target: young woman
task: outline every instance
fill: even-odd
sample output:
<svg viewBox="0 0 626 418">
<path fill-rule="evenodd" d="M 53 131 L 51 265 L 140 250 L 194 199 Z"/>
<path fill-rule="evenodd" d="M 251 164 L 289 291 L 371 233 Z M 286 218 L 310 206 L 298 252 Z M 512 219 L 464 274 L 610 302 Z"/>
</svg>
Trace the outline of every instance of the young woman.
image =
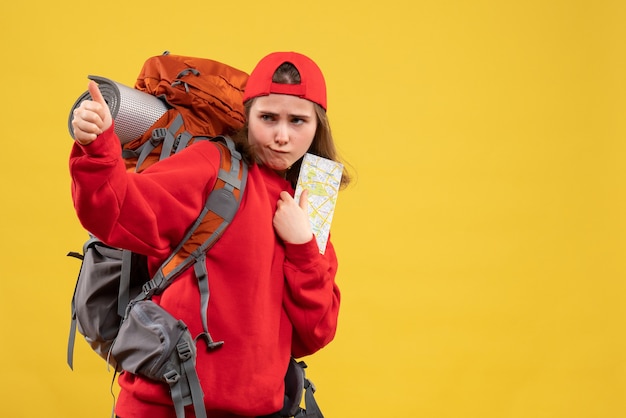
<svg viewBox="0 0 626 418">
<path fill-rule="evenodd" d="M 326 90 L 324 78 L 318 66 L 306 56 L 291 52 L 277 52 L 263 58 L 250 75 L 244 96 L 247 118 L 246 126 L 234 137 L 250 166 L 246 187 L 239 210 L 228 230 L 209 252 L 206 260 L 211 294 L 208 310 L 208 326 L 213 339 L 226 342 L 220 349 L 209 351 L 200 338 L 197 344 L 197 371 L 205 397 L 205 404 L 209 417 L 253 417 L 274 414 L 283 407 L 283 380 L 291 356 L 300 357 L 314 353 L 329 343 L 335 335 L 341 294 L 335 282 L 337 259 L 331 241 L 321 255 L 308 220 L 306 192 L 298 203 L 293 199 L 294 185 L 302 158 L 307 152 L 338 160 L 326 113 Z M 85 228 L 108 245 L 125 248 L 148 256 L 149 269 L 156 269 L 183 237 L 186 230 L 199 214 L 219 170 L 220 156 L 214 143 L 201 141 L 137 174 L 127 172 L 121 156 L 120 142 L 114 132 L 112 114 L 93 80 L 88 86 L 93 101 L 84 101 L 74 112 L 72 124 L 75 140 L 70 159 L 73 199 L 78 217 Z M 118 377 L 121 389 L 115 413 L 122 418 L 175 418 L 168 385 L 125 372 Z M 152 299 L 177 318 L 185 322 L 194 336 L 202 332 L 198 286 L 192 269 L 188 269 L 160 295 Z M 342 183 L 347 185 L 348 177 L 344 175 Z"/>
</svg>

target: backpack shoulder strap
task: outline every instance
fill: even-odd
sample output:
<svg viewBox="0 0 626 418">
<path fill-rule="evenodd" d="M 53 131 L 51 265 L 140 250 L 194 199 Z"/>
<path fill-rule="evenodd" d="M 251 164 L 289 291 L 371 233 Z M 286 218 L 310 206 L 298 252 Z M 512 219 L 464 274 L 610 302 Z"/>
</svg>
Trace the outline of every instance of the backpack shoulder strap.
<svg viewBox="0 0 626 418">
<path fill-rule="evenodd" d="M 163 263 L 151 280 L 144 285 L 143 292 L 128 305 L 129 310 L 134 301 L 146 299 L 157 293 L 162 292 L 176 277 L 193 264 L 199 288 L 201 300 L 200 309 L 203 328 L 203 332 L 197 337 L 203 337 L 209 349 L 215 349 L 223 346 L 223 341 L 214 342 L 208 330 L 208 320 L 207 316 L 209 298 L 208 273 L 206 266 L 206 253 L 221 236 L 232 221 L 239 208 L 239 204 L 244 192 L 247 178 L 247 166 L 241 155 L 235 148 L 234 142 L 229 137 L 216 137 L 210 139 L 218 145 L 221 156 L 220 169 L 213 189 L 209 195 L 202 211 L 181 242 L 168 258 Z"/>
<path fill-rule="evenodd" d="M 136 301 L 146 299 L 157 293 L 161 292 L 177 277 L 185 270 L 205 256 L 206 252 L 211 248 L 231 223 L 239 207 L 240 201 L 243 195 L 247 178 L 247 166 L 240 153 L 235 149 L 235 145 L 231 138 L 219 136 L 211 139 L 220 148 L 221 158 L 220 170 L 214 186 L 206 201 L 202 211 L 173 252 L 161 265 L 151 280 L 144 285 L 143 292 L 132 301 Z"/>
</svg>

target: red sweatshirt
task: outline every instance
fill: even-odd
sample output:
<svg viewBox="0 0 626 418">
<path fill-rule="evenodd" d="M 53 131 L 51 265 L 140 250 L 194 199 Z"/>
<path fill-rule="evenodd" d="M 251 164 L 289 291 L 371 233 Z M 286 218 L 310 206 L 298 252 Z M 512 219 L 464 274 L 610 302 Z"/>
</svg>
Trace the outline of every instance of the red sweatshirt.
<svg viewBox="0 0 626 418">
<path fill-rule="evenodd" d="M 239 211 L 225 233 L 208 253 L 207 262 L 210 290 L 208 317 L 209 332 L 215 341 L 224 341 L 222 348 L 209 352 L 203 342 L 198 343 L 197 371 L 204 392 L 207 411 L 213 417 L 257 416 L 277 412 L 283 404 L 283 379 L 291 353 L 298 357 L 312 354 L 330 342 L 335 334 L 341 293 L 334 281 L 338 262 L 330 242 L 323 256 L 319 253 L 315 239 L 305 244 L 297 245 L 282 242 L 273 230 L 272 221 L 280 191 L 287 190 L 293 194 L 293 189 L 286 181 L 267 168 L 254 164 L 249 167 L 249 175 Z M 120 143 L 112 127 L 88 146 L 74 145 L 70 159 L 73 198 L 78 217 L 85 228 L 108 245 L 125 248 L 148 256 L 149 267 L 154 271 L 169 254 L 199 214 L 216 178 L 220 160 L 219 152 L 215 145 L 207 141 L 200 141 L 181 152 L 152 166 L 141 174 L 127 173 L 122 159 Z M 116 408 L 116 414 L 124 418 L 137 417 L 164 418 L 175 417 L 167 384 L 153 381 L 125 372 L 119 376 L 121 391 Z M 152 299 L 187 324 L 194 337 L 202 332 L 199 292 L 193 269 L 188 269 L 163 294 Z"/>
</svg>

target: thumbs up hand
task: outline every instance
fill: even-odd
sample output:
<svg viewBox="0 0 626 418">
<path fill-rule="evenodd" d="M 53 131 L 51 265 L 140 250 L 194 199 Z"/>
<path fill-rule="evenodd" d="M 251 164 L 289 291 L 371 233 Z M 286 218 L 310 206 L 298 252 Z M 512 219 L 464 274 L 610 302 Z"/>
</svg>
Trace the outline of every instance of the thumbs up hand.
<svg viewBox="0 0 626 418">
<path fill-rule="evenodd" d="M 73 112 L 72 126 L 75 140 L 84 146 L 96 140 L 97 136 L 109 128 L 112 124 L 112 118 L 110 110 L 99 89 L 97 83 L 91 80 L 88 85 L 88 90 L 93 100 L 84 100 Z"/>
</svg>

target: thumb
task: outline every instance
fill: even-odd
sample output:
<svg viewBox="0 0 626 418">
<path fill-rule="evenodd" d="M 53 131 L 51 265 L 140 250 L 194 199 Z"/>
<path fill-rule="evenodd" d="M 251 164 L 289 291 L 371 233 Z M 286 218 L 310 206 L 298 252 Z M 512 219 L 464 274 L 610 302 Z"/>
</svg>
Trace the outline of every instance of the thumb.
<svg viewBox="0 0 626 418">
<path fill-rule="evenodd" d="M 103 96 L 96 82 L 91 79 L 88 85 L 88 90 L 93 102 L 98 104 L 100 106 L 100 110 L 95 110 L 101 118 L 102 122 L 103 123 L 99 126 L 102 132 L 106 130 L 112 125 L 112 117 L 110 109 Z"/>
<path fill-rule="evenodd" d="M 301 209 L 306 213 L 308 213 L 308 196 L 309 192 L 308 189 L 304 189 L 301 194 L 300 197 L 299 202 L 298 202 Z"/>
<path fill-rule="evenodd" d="M 88 89 L 89 93 L 91 96 L 93 101 L 105 106 L 108 106 L 105 101 L 99 88 L 97 83 L 95 81 L 91 80 L 90 80 L 88 85 Z"/>
</svg>

